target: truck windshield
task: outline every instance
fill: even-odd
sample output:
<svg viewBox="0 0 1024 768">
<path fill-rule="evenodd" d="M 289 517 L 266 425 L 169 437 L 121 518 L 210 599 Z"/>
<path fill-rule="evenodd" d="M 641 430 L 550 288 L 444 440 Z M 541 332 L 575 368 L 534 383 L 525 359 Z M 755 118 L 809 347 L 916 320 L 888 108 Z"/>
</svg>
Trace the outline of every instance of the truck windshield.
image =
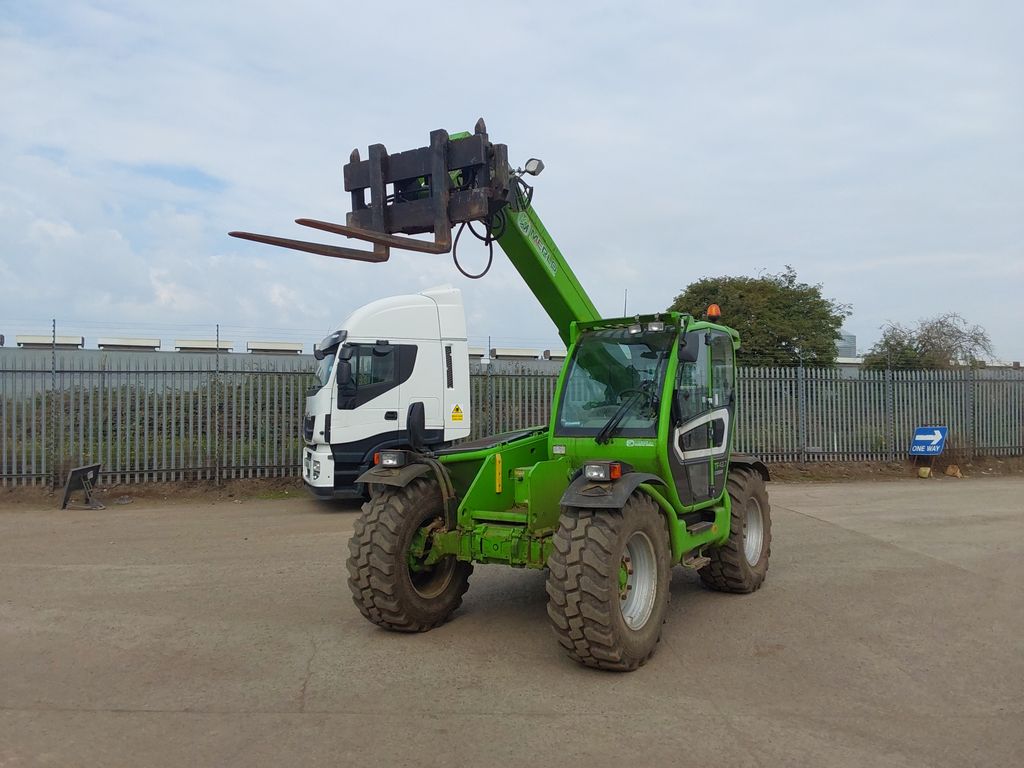
<svg viewBox="0 0 1024 768">
<path fill-rule="evenodd" d="M 596 331 L 588 334 L 577 344 L 562 391 L 556 424 L 556 436 L 596 436 L 607 428 L 614 428 L 614 434 L 635 437 L 652 437 L 656 435 L 659 397 L 675 332 L 671 329 L 661 332 L 630 335 L 625 328 Z"/>
<path fill-rule="evenodd" d="M 328 350 L 326 356 L 322 359 L 318 361 L 315 373 L 320 387 L 326 386 L 329 382 L 336 358 L 337 348 Z"/>
</svg>

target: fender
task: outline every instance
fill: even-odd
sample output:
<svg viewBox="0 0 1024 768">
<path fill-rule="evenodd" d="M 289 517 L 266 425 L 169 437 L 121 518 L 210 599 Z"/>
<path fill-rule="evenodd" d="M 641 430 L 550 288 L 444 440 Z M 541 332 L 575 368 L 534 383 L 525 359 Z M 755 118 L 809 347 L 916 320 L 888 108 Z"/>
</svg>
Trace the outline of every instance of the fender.
<svg viewBox="0 0 1024 768">
<path fill-rule="evenodd" d="M 361 474 L 357 479 L 356 483 L 378 484 L 399 487 L 404 487 L 416 478 L 432 472 L 432 468 L 428 464 L 413 463 L 399 468 L 390 468 L 377 466 Z"/>
<path fill-rule="evenodd" d="M 765 482 L 769 482 L 771 478 L 767 466 L 756 456 L 749 454 L 741 454 L 737 453 L 731 455 L 729 462 L 730 467 L 744 467 L 752 470 L 758 473 Z"/>
<path fill-rule="evenodd" d="M 630 472 L 613 482 L 595 482 L 588 480 L 581 474 L 568 486 L 560 501 L 561 506 L 580 508 L 607 509 L 620 509 L 636 488 L 642 483 L 665 485 L 664 481 L 654 473 Z"/>
</svg>

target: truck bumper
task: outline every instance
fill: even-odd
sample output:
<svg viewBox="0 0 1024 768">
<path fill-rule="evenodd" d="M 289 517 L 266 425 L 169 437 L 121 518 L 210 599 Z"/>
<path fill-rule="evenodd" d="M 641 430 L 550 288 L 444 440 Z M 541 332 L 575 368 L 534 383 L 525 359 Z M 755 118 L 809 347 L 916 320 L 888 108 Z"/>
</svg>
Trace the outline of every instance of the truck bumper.
<svg viewBox="0 0 1024 768">
<path fill-rule="evenodd" d="M 302 476 L 305 487 L 315 497 L 323 500 L 340 499 L 359 499 L 363 497 L 363 487 L 352 482 L 362 469 L 358 467 L 337 466 L 330 447 L 326 445 L 307 445 L 303 452 Z"/>
</svg>

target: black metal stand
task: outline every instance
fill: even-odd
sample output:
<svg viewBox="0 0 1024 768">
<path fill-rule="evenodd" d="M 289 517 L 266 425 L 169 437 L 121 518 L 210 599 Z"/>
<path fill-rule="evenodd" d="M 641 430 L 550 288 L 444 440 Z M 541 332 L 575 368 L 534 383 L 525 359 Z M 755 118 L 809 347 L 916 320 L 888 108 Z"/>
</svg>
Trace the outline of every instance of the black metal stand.
<svg viewBox="0 0 1024 768">
<path fill-rule="evenodd" d="M 69 474 L 65 485 L 61 508 L 102 510 L 106 507 L 93 497 L 94 486 L 98 481 L 101 464 L 95 464 L 72 469 Z M 84 503 L 79 505 L 71 500 L 71 494 L 79 490 L 83 491 Z"/>
</svg>

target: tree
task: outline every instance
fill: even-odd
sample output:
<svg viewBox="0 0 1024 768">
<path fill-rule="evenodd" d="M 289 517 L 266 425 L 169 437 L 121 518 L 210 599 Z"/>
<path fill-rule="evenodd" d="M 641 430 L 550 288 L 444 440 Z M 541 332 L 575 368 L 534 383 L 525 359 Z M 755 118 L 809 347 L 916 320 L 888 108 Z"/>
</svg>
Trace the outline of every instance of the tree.
<svg viewBox="0 0 1024 768">
<path fill-rule="evenodd" d="M 704 278 L 690 285 L 675 298 L 668 310 L 686 312 L 700 319 L 710 304 L 718 304 L 722 311 L 722 322 L 739 331 L 742 345 L 737 357 L 740 365 L 767 366 L 808 364 L 833 365 L 837 355 L 836 343 L 843 320 L 850 314 L 850 306 L 822 297 L 821 286 L 798 282 L 795 270 L 788 264 L 781 274 L 764 274 L 759 277 L 722 277 Z"/>
<path fill-rule="evenodd" d="M 881 338 L 864 358 L 865 367 L 875 369 L 946 369 L 961 366 L 975 366 L 994 355 L 991 341 L 985 329 L 978 325 L 971 325 L 957 313 L 948 312 L 929 319 L 920 320 L 913 329 L 896 323 L 885 324 Z"/>
</svg>

